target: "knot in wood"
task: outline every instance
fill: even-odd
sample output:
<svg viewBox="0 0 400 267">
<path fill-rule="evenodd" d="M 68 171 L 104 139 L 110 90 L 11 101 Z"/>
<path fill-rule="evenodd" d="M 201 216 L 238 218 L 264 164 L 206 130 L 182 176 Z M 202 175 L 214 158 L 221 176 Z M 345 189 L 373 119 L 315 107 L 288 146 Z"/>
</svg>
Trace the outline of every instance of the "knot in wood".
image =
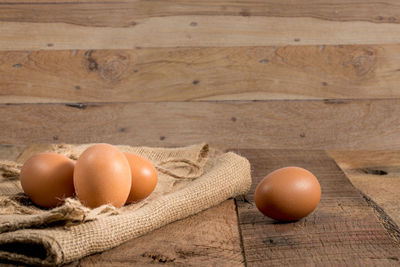
<svg viewBox="0 0 400 267">
<path fill-rule="evenodd" d="M 104 64 L 105 65 L 101 67 L 101 75 L 105 80 L 114 81 L 118 80 L 122 74 L 126 69 L 126 67 L 127 67 L 125 63 L 118 59 L 116 59 Z"/>
<path fill-rule="evenodd" d="M 371 48 L 367 47 L 366 48 L 358 49 L 356 50 L 352 53 L 350 61 L 348 62 L 352 67 L 354 71 L 354 74 L 360 77 L 361 77 L 365 76 L 374 71 L 376 63 L 376 51 Z"/>
</svg>

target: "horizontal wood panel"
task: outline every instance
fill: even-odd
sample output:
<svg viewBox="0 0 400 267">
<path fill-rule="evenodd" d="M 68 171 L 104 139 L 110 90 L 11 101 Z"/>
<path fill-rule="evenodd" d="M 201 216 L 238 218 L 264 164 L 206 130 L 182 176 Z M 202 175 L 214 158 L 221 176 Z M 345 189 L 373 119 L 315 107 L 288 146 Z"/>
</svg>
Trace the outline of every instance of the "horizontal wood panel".
<svg viewBox="0 0 400 267">
<path fill-rule="evenodd" d="M 348 21 L 368 21 L 380 23 L 384 22 L 393 23 L 400 23 L 400 4 L 395 0 L 378 1 L 374 0 L 358 0 L 354 1 L 342 0 L 306 0 L 296 5 L 292 0 L 259 0 L 245 1 L 209 0 L 199 1 L 191 0 L 169 1 L 147 1 L 143 0 L 129 1 L 121 1 L 109 0 L 105 1 L 93 0 L 80 1 L 72 0 L 55 1 L 43 0 L 30 1 L 20 0 L 8 0 L 0 4 L 0 21 L 29 22 L 59 22 L 87 26 L 99 26 L 128 27 L 134 24 L 137 19 L 152 17 L 160 17 L 182 15 L 264 16 L 277 17 L 309 17 L 327 20 Z"/>
<path fill-rule="evenodd" d="M 211 47 L 254 46 L 292 45 L 366 44 L 400 43 L 400 25 L 391 23 L 378 23 L 359 21 L 344 22 L 336 21 L 330 21 L 312 18 L 254 17 L 232 16 L 187 15 L 181 16 L 156 17 L 139 19 L 130 27 L 108 27 L 84 26 L 62 23 L 0 22 L 0 50 L 40 50 L 48 49 L 52 50 L 73 49 L 129 49 L 137 47 Z"/>
<path fill-rule="evenodd" d="M 97 50 L 0 52 L 0 72 L 8 74 L 0 76 L 0 103 L 41 102 L 99 102 L 216 100 L 310 99 L 396 98 L 400 96 L 398 82 L 400 78 L 400 45 L 350 45 L 348 46 L 305 46 L 259 47 L 203 48 L 149 48 L 126 50 Z"/>
<path fill-rule="evenodd" d="M 117 144 L 125 144 L 159 146 L 174 146 L 205 142 L 220 148 L 241 148 L 245 147 L 257 148 L 342 149 L 393 149 L 400 148 L 400 100 L 317 101 L 268 101 L 244 102 L 240 101 L 208 102 L 175 102 L 141 103 L 79 104 L 28 104 L 0 105 L 0 143 L 20 144 L 58 142 L 73 143 L 106 142 Z"/>
<path fill-rule="evenodd" d="M 0 160 L 7 160 L 16 161 L 16 160 L 23 151 L 25 150 L 26 146 L 22 145 L 17 146 L 13 145 L 8 145 L 0 144 Z"/>
</svg>

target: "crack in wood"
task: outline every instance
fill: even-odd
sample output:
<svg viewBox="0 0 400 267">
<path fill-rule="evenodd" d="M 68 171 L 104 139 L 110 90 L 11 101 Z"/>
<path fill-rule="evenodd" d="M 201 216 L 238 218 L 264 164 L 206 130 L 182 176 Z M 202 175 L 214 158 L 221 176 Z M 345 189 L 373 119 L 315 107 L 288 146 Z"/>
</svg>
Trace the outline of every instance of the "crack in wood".
<svg viewBox="0 0 400 267">
<path fill-rule="evenodd" d="M 66 104 L 65 105 L 65 106 L 79 109 L 83 109 L 83 110 L 87 108 L 87 104 L 81 103 L 68 103 Z"/>
<path fill-rule="evenodd" d="M 244 246 L 242 230 L 240 226 L 240 220 L 238 204 L 237 201 L 239 200 L 236 198 L 240 197 L 238 198 L 242 197 L 243 201 L 245 200 L 246 202 L 250 203 L 250 201 L 248 201 L 245 195 L 244 195 L 234 198 L 235 208 L 237 219 L 237 224 L 239 235 L 240 243 L 241 253 L 243 257 L 243 261 L 244 267 L 247 267 L 247 263 L 245 250 Z"/>
<path fill-rule="evenodd" d="M 391 217 L 387 215 L 385 211 L 374 201 L 368 196 L 361 191 L 359 191 L 362 197 L 365 199 L 368 206 L 372 207 L 379 220 L 382 224 L 391 238 L 399 245 L 400 245 L 400 229 L 398 225 L 393 221 Z"/>
<path fill-rule="evenodd" d="M 171 258 L 167 256 L 161 254 L 159 253 L 145 252 L 140 256 L 150 258 L 155 262 L 164 263 L 174 262 L 175 260 L 175 258 Z"/>
<path fill-rule="evenodd" d="M 366 174 L 379 175 L 387 175 L 388 173 L 387 171 L 379 169 L 369 168 L 360 168 L 359 170 L 364 173 Z"/>
</svg>

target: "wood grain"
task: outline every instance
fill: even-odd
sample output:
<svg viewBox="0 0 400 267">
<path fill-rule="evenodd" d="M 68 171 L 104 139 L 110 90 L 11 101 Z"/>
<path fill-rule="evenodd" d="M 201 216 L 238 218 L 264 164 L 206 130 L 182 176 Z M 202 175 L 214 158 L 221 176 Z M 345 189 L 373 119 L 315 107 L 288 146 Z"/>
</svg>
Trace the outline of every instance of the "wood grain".
<svg viewBox="0 0 400 267">
<path fill-rule="evenodd" d="M 272 148 L 329 149 L 343 150 L 348 149 L 393 149 L 400 148 L 399 132 L 400 122 L 400 102 L 396 99 L 391 100 L 317 101 L 268 101 L 180 102 L 140 103 L 78 104 L 0 104 L 0 143 L 19 144 L 61 142 L 72 143 L 106 142 L 117 144 L 135 144 L 155 146 L 170 146 L 185 145 L 201 142 L 207 142 L 219 148 L 233 147 L 244 148 Z"/>
<path fill-rule="evenodd" d="M 118 266 L 147 266 L 157 264 L 172 266 L 244 266 L 244 260 L 241 251 L 234 200 L 227 200 L 221 204 L 186 219 L 175 222 L 136 239 L 131 240 L 111 250 L 98 254 L 84 258 L 79 261 L 79 266 L 109 266 L 118 263 Z"/>
<path fill-rule="evenodd" d="M 400 210 L 399 201 L 400 175 L 400 155 L 399 151 L 383 150 L 385 151 L 330 151 L 329 154 L 331 155 L 353 184 L 374 201 L 400 226 Z"/>
<path fill-rule="evenodd" d="M 12 145 L 0 144 L 0 160 L 9 160 L 13 161 L 17 159 L 21 153 L 25 150 L 26 146 L 22 145 Z"/>
<path fill-rule="evenodd" d="M 23 164 L 31 157 L 39 153 L 45 152 L 52 151 L 52 145 L 49 143 L 45 144 L 28 144 L 25 148 L 19 155 L 15 160 L 18 163 Z"/>
<path fill-rule="evenodd" d="M 161 17 L 183 15 L 242 16 L 294 17 L 308 17 L 338 21 L 367 21 L 379 23 L 400 23 L 400 7 L 396 0 L 377 1 L 373 0 L 358 0 L 354 1 L 340 0 L 331 1 L 327 0 L 308 0 L 302 1 L 301 5 L 293 4 L 292 0 L 259 0 L 245 1 L 209 0 L 197 1 L 191 0 L 169 1 L 147 1 L 143 0 L 129 1 L 122 1 L 108 0 L 104 1 L 92 0 L 81 1 L 71 0 L 58 1 L 40 0 L 31 1 L 19 0 L 8 0 L 0 5 L 0 21 L 29 22 L 58 22 L 86 26 L 130 27 L 138 19 L 153 17 Z"/>
<path fill-rule="evenodd" d="M 4 160 L 15 161 L 24 150 L 25 150 L 26 146 L 22 145 L 12 145 L 0 144 L 0 160 Z M 4 184 L 9 182 L 9 179 L 3 178 L 3 174 L 4 172 L 1 168 L 0 171 L 0 183 Z M 15 184 L 11 182 L 9 187 L 8 188 L 11 194 L 15 188 Z"/>
<path fill-rule="evenodd" d="M 128 27 L 108 27 L 84 26 L 62 23 L 1 22 L 0 23 L 0 50 L 51 50 L 74 49 L 131 49 L 137 47 L 211 47 L 256 46 L 291 45 L 325 45 L 348 44 L 395 44 L 400 42 L 400 25 L 391 23 L 377 23 L 361 21 L 330 21 L 312 18 L 253 17 L 227 16 L 206 16 L 187 15 L 183 16 L 154 17 L 135 20 L 135 25 Z"/>
<path fill-rule="evenodd" d="M 400 249 L 376 216 L 374 211 L 351 184 L 333 160 L 323 151 L 263 150 L 239 150 L 241 154 L 247 157 L 253 166 L 253 185 L 245 201 L 237 200 L 240 225 L 246 261 L 249 266 L 285 266 L 289 265 L 320 266 L 336 266 L 397 265 L 399 260 Z M 322 196 L 320 204 L 313 213 L 297 222 L 289 223 L 280 223 L 262 215 L 255 206 L 253 196 L 255 187 L 262 178 L 271 171 L 284 166 L 297 166 L 305 168 L 314 173 L 320 182 L 322 190 Z M 397 230 L 397 226 L 392 226 Z"/>
<path fill-rule="evenodd" d="M 273 47 L 188 48 L 151 48 L 124 50 L 22 51 L 16 52 L 0 51 L 0 71 L 8 75 L 0 75 L 0 103 L 97 102 L 219 100 L 313 99 L 399 98 L 398 82 L 400 78 L 400 45 L 350 45 L 348 46 L 295 46 Z"/>
</svg>

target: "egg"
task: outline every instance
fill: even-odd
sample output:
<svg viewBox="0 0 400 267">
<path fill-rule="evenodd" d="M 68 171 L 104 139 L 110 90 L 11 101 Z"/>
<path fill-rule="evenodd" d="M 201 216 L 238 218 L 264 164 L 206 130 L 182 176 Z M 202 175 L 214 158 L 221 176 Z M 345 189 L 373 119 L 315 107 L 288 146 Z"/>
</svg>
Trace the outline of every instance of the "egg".
<svg viewBox="0 0 400 267">
<path fill-rule="evenodd" d="M 321 187 L 316 177 L 308 170 L 298 167 L 285 167 L 272 172 L 262 179 L 262 180 L 256 187 L 254 198 L 255 203 L 259 211 L 265 215 L 271 218 L 282 221 L 296 221 L 310 214 L 317 206 L 320 200 L 321 194 Z"/>
<path fill-rule="evenodd" d="M 23 190 L 36 205 L 47 208 L 55 207 L 63 203 L 63 199 L 74 196 L 73 174 L 75 162 L 70 159 L 62 155 L 54 153 L 41 153 L 33 156 L 24 163 L 20 173 L 20 181 Z"/>
<path fill-rule="evenodd" d="M 130 193 L 128 199 L 126 203 L 137 202 L 149 196 L 154 190 L 157 184 L 158 178 L 156 169 L 150 161 L 138 155 L 130 153 L 124 153 L 129 163 L 131 170 L 132 177 L 132 181 Z"/>
<path fill-rule="evenodd" d="M 105 204 L 110 204 L 118 208 L 124 205 L 129 195 L 131 187 L 131 173 L 128 161 L 124 154 L 117 148 L 109 144 L 96 144 L 86 149 L 78 158 L 74 171 L 73 179 L 77 197 L 84 205 L 91 208 L 95 208 Z"/>
</svg>

